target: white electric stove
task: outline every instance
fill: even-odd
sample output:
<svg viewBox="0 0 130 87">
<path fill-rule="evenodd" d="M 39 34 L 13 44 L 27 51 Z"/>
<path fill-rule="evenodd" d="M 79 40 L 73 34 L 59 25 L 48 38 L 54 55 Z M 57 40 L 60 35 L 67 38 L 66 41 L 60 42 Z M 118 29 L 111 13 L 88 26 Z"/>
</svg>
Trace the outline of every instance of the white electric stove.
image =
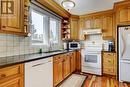
<svg viewBox="0 0 130 87">
<path fill-rule="evenodd" d="M 98 43 L 93 41 L 91 41 L 87 43 L 85 47 L 82 51 L 81 54 L 82 52 L 82 72 L 89 73 L 93 74 L 102 75 L 102 59 L 101 55 L 102 47 L 102 43 Z"/>
</svg>

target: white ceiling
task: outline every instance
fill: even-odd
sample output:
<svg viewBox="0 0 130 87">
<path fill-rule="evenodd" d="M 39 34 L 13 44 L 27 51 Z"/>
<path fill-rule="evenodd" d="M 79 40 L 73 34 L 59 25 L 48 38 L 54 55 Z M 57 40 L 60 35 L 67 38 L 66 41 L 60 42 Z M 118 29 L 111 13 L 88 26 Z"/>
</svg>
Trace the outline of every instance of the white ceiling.
<svg viewBox="0 0 130 87">
<path fill-rule="evenodd" d="M 76 5 L 70 12 L 71 14 L 78 15 L 82 15 L 95 12 L 101 11 L 108 10 L 113 8 L 114 2 L 124 1 L 122 0 L 71 0 L 73 1 L 77 4 Z M 61 5 L 62 0 L 53 0 L 56 2 Z"/>
</svg>

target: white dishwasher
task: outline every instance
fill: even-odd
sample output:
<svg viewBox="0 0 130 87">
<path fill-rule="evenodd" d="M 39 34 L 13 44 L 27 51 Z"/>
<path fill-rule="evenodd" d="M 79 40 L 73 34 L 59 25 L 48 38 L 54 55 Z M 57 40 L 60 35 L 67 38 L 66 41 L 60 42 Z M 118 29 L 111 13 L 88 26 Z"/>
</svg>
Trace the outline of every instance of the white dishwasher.
<svg viewBox="0 0 130 87">
<path fill-rule="evenodd" d="M 26 63 L 25 64 L 25 87 L 53 87 L 53 66 L 52 57 L 48 58 L 47 58 L 34 61 Z"/>
</svg>

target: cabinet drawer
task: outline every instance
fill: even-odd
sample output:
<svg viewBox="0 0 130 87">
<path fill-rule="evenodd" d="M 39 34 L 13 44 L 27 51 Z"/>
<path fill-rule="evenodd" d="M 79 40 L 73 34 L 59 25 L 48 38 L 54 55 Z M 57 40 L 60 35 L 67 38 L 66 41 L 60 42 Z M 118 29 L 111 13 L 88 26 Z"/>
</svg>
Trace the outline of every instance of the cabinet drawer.
<svg viewBox="0 0 130 87">
<path fill-rule="evenodd" d="M 1 83 L 0 82 L 0 87 L 23 87 L 23 81 L 22 77 L 16 77 L 18 78 L 14 78 L 5 82 Z"/>
<path fill-rule="evenodd" d="M 103 73 L 109 74 L 113 74 L 114 73 L 114 69 L 112 68 L 104 68 L 103 72 L 104 71 Z"/>
<path fill-rule="evenodd" d="M 103 60 L 104 64 L 107 65 L 114 65 L 114 59 L 110 58 L 107 58 Z"/>
<path fill-rule="evenodd" d="M 111 58 L 115 57 L 115 54 L 114 53 L 105 53 L 102 55 L 106 58 L 110 58 L 113 57 Z"/>
<path fill-rule="evenodd" d="M 0 69 L 0 80 L 11 76 L 22 74 L 22 69 L 20 69 L 24 66 L 22 65 L 16 65 L 14 66 L 13 66 L 5 68 Z"/>
<path fill-rule="evenodd" d="M 55 56 L 53 60 L 54 62 L 59 60 L 60 58 L 61 57 Z"/>
<path fill-rule="evenodd" d="M 63 61 L 65 55 L 61 54 L 61 55 L 54 56 L 53 61 L 55 62 L 59 62 Z"/>
</svg>

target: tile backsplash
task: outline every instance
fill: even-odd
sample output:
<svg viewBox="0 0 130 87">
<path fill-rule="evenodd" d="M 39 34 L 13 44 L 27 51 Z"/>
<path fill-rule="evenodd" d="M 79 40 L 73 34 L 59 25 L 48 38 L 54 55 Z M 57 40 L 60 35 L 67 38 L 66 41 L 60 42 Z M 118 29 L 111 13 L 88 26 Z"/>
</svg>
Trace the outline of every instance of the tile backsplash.
<svg viewBox="0 0 130 87">
<path fill-rule="evenodd" d="M 30 37 L 26 37 L 14 35 L 8 34 L 0 34 L 0 57 L 12 56 L 16 55 L 29 54 L 34 53 L 38 53 L 38 52 L 40 48 L 44 51 L 47 51 L 49 49 L 48 46 L 32 46 L 31 43 Z"/>
</svg>

